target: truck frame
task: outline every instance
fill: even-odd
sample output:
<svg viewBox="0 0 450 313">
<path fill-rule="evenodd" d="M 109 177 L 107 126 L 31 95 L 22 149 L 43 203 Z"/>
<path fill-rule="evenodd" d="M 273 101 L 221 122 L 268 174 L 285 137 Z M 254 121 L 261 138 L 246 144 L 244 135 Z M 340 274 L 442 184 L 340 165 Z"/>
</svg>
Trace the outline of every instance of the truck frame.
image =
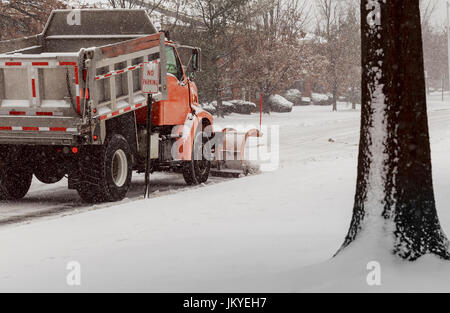
<svg viewBox="0 0 450 313">
<path fill-rule="evenodd" d="M 82 199 L 90 203 L 122 200 L 129 190 L 133 171 L 172 171 L 182 173 L 186 182 L 191 185 L 205 183 L 208 179 L 211 167 L 211 157 L 205 154 L 205 146 L 214 135 L 212 129 L 213 117 L 199 107 L 198 90 L 193 80 L 195 72 L 201 70 L 201 49 L 187 46 L 191 54 L 190 64 L 183 66 L 178 51 L 180 47 L 168 39 L 163 32 L 157 32 L 144 10 L 54 10 L 42 33 L 36 36 L 9 41 L 0 42 L 0 199 L 13 200 L 23 198 L 29 190 L 33 175 L 43 183 L 55 183 L 67 176 L 69 188 L 77 190 Z M 159 61 L 160 76 L 158 92 L 150 97 L 142 92 L 142 77 L 145 63 Z"/>
</svg>

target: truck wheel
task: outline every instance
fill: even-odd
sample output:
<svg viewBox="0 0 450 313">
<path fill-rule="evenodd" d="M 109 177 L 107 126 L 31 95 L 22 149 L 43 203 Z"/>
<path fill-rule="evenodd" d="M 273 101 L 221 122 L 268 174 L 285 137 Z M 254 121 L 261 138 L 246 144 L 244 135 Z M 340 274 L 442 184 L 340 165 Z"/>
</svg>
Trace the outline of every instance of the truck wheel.
<svg viewBox="0 0 450 313">
<path fill-rule="evenodd" d="M 18 200 L 24 198 L 28 192 L 30 188 L 32 182 L 32 178 L 33 174 L 29 170 L 18 167 L 8 166 L 3 166 L 0 169 L 0 200 Z"/>
<path fill-rule="evenodd" d="M 78 193 L 84 201 L 91 203 L 120 201 L 124 199 L 131 185 L 132 171 L 132 159 L 130 146 L 123 136 L 119 135 L 114 135 L 107 141 L 103 147 L 96 147 L 93 149 L 88 149 L 86 154 L 82 155 L 84 166 L 81 166 L 82 183 L 77 188 Z"/>
<path fill-rule="evenodd" d="M 56 183 L 60 181 L 64 178 L 65 174 L 63 170 L 60 168 L 56 166 L 43 164 L 34 170 L 34 174 L 37 179 L 41 182 L 45 184 L 52 184 Z"/>
<path fill-rule="evenodd" d="M 189 185 L 195 185 L 204 183 L 208 180 L 210 172 L 211 166 L 211 160 L 210 156 L 205 154 L 205 147 L 208 141 L 208 138 L 203 136 L 202 132 L 198 132 L 196 135 L 192 151 L 192 161 L 186 161 L 183 166 L 183 175 L 185 182 Z"/>
</svg>

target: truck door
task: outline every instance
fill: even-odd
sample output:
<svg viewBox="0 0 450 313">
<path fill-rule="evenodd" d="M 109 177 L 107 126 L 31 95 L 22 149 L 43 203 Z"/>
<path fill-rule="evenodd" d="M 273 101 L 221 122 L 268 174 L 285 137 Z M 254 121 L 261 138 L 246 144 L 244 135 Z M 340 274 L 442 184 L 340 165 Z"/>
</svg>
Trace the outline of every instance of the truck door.
<svg viewBox="0 0 450 313">
<path fill-rule="evenodd" d="M 168 100 L 163 102 L 164 125 L 179 125 L 184 124 L 188 113 L 190 112 L 189 95 L 189 88 L 188 81 L 185 75 L 177 52 L 175 48 L 170 46 L 166 46 L 167 79 L 168 87 Z"/>
</svg>

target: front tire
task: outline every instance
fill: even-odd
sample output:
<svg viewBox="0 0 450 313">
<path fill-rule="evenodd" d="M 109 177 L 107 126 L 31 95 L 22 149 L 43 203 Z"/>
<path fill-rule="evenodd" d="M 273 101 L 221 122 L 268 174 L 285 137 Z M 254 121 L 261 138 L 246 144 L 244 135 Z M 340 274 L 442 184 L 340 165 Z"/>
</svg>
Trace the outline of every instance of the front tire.
<svg viewBox="0 0 450 313">
<path fill-rule="evenodd" d="M 130 147 L 128 143 L 122 135 L 114 135 L 101 147 L 90 147 L 81 155 L 81 178 L 82 182 L 78 185 L 77 190 L 81 198 L 88 203 L 111 202 L 120 201 L 125 198 L 130 188 L 132 175 L 132 156 Z"/>
<path fill-rule="evenodd" d="M 209 138 L 202 132 L 197 132 L 195 137 L 193 146 L 192 151 L 192 157 L 190 161 L 186 161 L 183 165 L 183 175 L 185 182 L 189 185 L 196 185 L 204 183 L 209 179 L 210 172 L 211 166 L 211 159 L 207 146 Z"/>
</svg>

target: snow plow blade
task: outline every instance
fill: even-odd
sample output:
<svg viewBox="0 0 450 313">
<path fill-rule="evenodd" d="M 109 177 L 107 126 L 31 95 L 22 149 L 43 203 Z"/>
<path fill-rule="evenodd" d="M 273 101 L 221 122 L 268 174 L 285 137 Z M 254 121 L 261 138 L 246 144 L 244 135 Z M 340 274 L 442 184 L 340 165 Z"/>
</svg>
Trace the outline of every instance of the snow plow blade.
<svg viewBox="0 0 450 313">
<path fill-rule="evenodd" d="M 263 133 L 256 129 L 252 129 L 246 132 L 239 132 L 235 129 L 231 128 L 225 128 L 220 134 L 223 142 L 216 147 L 215 152 L 215 158 L 212 163 L 211 173 L 213 176 L 233 178 L 237 178 L 244 174 L 246 176 L 259 171 L 259 166 L 253 163 L 249 156 L 250 149 L 258 148 L 258 146 L 251 145 L 250 138 L 261 138 Z"/>
</svg>

